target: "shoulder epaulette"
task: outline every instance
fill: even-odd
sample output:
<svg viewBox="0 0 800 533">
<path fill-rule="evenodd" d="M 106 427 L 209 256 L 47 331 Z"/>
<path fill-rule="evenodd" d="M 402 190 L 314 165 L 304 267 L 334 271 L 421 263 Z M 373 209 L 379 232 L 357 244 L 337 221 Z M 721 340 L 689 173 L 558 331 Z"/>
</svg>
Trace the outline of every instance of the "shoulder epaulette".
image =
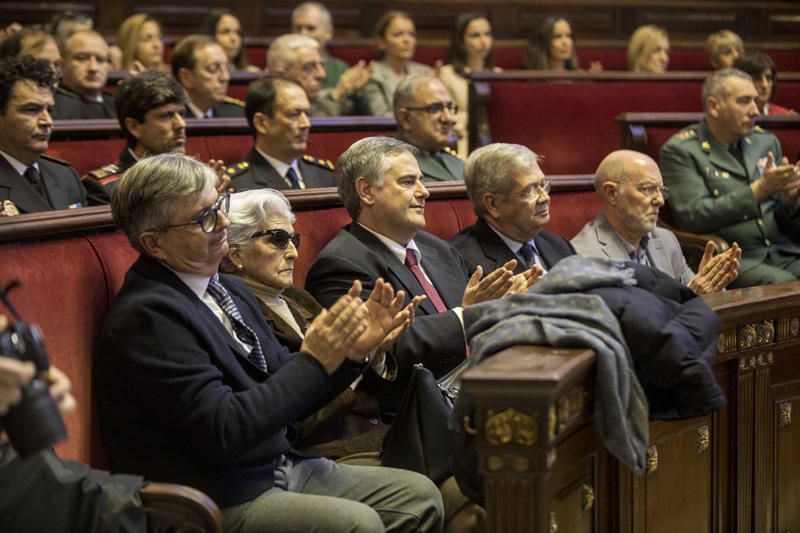
<svg viewBox="0 0 800 533">
<path fill-rule="evenodd" d="M 50 155 L 46 154 L 42 154 L 40 157 L 59 164 L 66 166 L 71 167 L 70 163 L 64 160 L 56 158 Z"/>
<path fill-rule="evenodd" d="M 322 159 L 316 158 L 310 155 L 304 155 L 303 160 L 308 163 L 328 170 L 333 171 L 335 167 L 334 167 L 333 163 L 329 160 Z"/>
<path fill-rule="evenodd" d="M 87 173 L 82 179 L 85 179 L 85 177 L 91 177 L 105 184 L 104 181 L 107 178 L 121 173 L 121 168 L 118 164 L 114 163 L 102 167 L 98 169 L 93 170 Z"/>
<path fill-rule="evenodd" d="M 692 128 L 685 128 L 676 134 L 675 136 L 679 141 L 684 141 L 696 138 L 698 134 L 697 130 Z"/>
<path fill-rule="evenodd" d="M 228 167 L 226 171 L 229 175 L 233 176 L 241 173 L 245 171 L 249 168 L 249 161 L 242 161 L 232 165 Z"/>
<path fill-rule="evenodd" d="M 449 146 L 445 146 L 442 150 L 444 152 L 454 157 L 460 158 L 457 152 L 450 147 Z"/>
<path fill-rule="evenodd" d="M 241 100 L 232 97 L 226 96 L 225 96 L 223 100 L 224 102 L 236 105 L 242 107 L 244 107 L 245 103 Z"/>
</svg>

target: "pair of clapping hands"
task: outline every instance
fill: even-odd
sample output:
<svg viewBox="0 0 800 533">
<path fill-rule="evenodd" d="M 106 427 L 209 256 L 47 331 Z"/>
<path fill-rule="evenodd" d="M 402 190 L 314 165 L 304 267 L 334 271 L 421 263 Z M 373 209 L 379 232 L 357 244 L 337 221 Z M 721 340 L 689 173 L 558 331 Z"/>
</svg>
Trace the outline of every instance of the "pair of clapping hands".
<svg viewBox="0 0 800 533">
<path fill-rule="evenodd" d="M 519 274 L 513 274 L 517 265 L 517 261 L 512 259 L 484 277 L 482 267 L 478 266 L 468 282 L 462 300 L 462 307 L 466 308 L 475 304 L 496 299 L 520 292 L 525 292 L 537 281 L 541 278 L 544 273 L 543 269 L 538 265 L 534 265 L 529 269 Z"/>
<path fill-rule="evenodd" d="M 764 172 L 760 178 L 751 183 L 751 188 L 755 197 L 761 201 L 774 194 L 779 195 L 784 204 L 790 206 L 796 206 L 800 197 L 800 162 L 791 165 L 786 157 L 782 158 L 780 165 L 776 165 L 773 152 L 769 151 Z"/>
</svg>

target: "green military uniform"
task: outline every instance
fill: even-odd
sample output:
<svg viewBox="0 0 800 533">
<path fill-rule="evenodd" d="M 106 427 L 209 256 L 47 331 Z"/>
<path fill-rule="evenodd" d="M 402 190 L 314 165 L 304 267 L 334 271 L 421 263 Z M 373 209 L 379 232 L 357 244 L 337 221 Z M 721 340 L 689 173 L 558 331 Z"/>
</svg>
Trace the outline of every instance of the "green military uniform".
<svg viewBox="0 0 800 533">
<path fill-rule="evenodd" d="M 771 151 L 778 165 L 782 157 L 781 147 L 776 137 L 758 127 L 738 143 L 741 150 L 741 161 L 729 150 L 729 146 L 713 136 L 704 121 L 685 128 L 675 135 L 661 148 L 660 165 L 665 184 L 670 190 L 669 204 L 678 226 L 687 231 L 718 234 L 729 242 L 738 242 L 742 249 L 742 259 L 739 277 L 733 285 L 739 287 L 787 281 L 800 278 L 800 247 L 792 241 L 800 235 L 800 211 L 796 206 L 786 207 L 776 195 L 758 203 L 749 185 L 763 174 L 767 163 L 767 154 Z"/>
<path fill-rule="evenodd" d="M 350 66 L 344 61 L 330 55 L 326 55 L 323 62 L 326 73 L 326 77 L 321 81 L 321 88 L 326 89 L 331 89 L 336 86 L 340 77 Z"/>
<path fill-rule="evenodd" d="M 463 180 L 464 164 L 463 160 L 458 157 L 455 151 L 448 147 L 446 147 L 433 154 L 419 148 L 416 158 L 423 176 L 424 181 L 428 182 L 441 181 L 450 181 Z"/>
</svg>

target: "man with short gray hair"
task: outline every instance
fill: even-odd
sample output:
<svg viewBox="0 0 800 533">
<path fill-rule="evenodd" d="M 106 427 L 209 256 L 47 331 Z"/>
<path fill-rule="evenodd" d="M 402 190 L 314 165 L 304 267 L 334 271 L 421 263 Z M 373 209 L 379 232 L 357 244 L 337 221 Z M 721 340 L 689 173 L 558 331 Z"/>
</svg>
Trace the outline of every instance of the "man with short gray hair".
<svg viewBox="0 0 800 533">
<path fill-rule="evenodd" d="M 461 255 L 449 243 L 421 230 L 425 227 L 425 203 L 429 193 L 423 184 L 421 172 L 414 156 L 415 148 L 399 140 L 386 137 L 369 137 L 356 142 L 340 157 L 336 171 L 340 197 L 352 219 L 322 251 L 309 270 L 305 288 L 323 305 L 329 305 L 346 292 L 353 279 L 359 279 L 367 291 L 381 278 L 398 290 L 404 290 L 410 299 L 419 296 L 428 297 L 417 309 L 413 323 L 388 352 L 397 361 L 399 374 L 396 382 L 386 382 L 379 393 L 383 409 L 394 413 L 414 365 L 421 362 L 439 378 L 465 360 L 466 350 L 461 313 L 464 307 L 505 295 L 512 287 L 512 265 L 505 265 L 482 277 L 484 271 L 478 268 L 470 279 L 468 267 Z"/>
<path fill-rule="evenodd" d="M 296 34 L 301 34 L 315 39 L 319 44 L 319 49 L 325 71 L 325 79 L 320 83 L 323 89 L 333 89 L 341 95 L 351 95 L 356 97 L 358 106 L 356 110 L 357 114 L 369 114 L 368 103 L 365 98 L 358 98 L 360 91 L 370 79 L 372 74 L 372 63 L 362 60 L 352 67 L 342 60 L 332 56 L 327 51 L 327 44 L 333 38 L 334 32 L 333 20 L 330 12 L 321 2 L 307 1 L 296 6 L 291 15 L 291 31 Z"/>
<path fill-rule="evenodd" d="M 339 465 L 327 459 L 302 456 L 291 449 L 286 426 L 325 404 L 367 369 L 378 338 L 387 334 L 384 318 L 396 316 L 399 304 L 390 302 L 395 292 L 381 282 L 374 285 L 381 297 L 372 301 L 384 316 L 378 321 L 355 294 L 361 290 L 357 283 L 310 324 L 298 353 L 291 353 L 281 346 L 262 316 L 259 305 L 242 280 L 216 272 L 228 248 L 227 238 L 229 195 L 217 193 L 218 177 L 210 167 L 182 154 L 161 154 L 139 161 L 119 181 L 111 202 L 114 218 L 140 256 L 128 272 L 102 329 L 92 369 L 100 424 L 112 469 L 141 471 L 149 480 L 181 483 L 198 488 L 210 496 L 222 510 L 226 531 L 440 531 L 443 505 L 433 482 L 416 472 L 375 467 Z"/>
<path fill-rule="evenodd" d="M 513 259 L 517 262 L 515 273 L 520 274 L 527 271 L 533 271 L 530 275 L 537 277 L 551 268 L 564 257 L 575 254 L 575 250 L 567 239 L 542 230 L 550 218 L 550 181 L 546 179 L 539 165 L 539 156 L 523 145 L 496 143 L 479 148 L 470 155 L 465 165 L 464 178 L 468 194 L 478 219 L 476 223 L 458 233 L 451 242 L 473 266 L 481 265 L 486 272 Z"/>
<path fill-rule="evenodd" d="M 792 281 L 800 278 L 800 246 L 795 241 L 800 232 L 800 164 L 793 165 L 784 157 L 778 139 L 755 124 L 759 111 L 756 104 L 758 94 L 750 76 L 736 69 L 724 69 L 715 72 L 705 80 L 702 92 L 705 120 L 681 130 L 661 148 L 660 161 L 664 182 L 672 192 L 668 201 L 677 226 L 684 231 L 718 234 L 729 242 L 738 242 L 742 252 L 739 276 L 730 286 L 743 287 Z"/>
<path fill-rule="evenodd" d="M 330 89 L 321 89 L 321 83 L 325 78 L 325 70 L 321 56 L 319 43 L 311 37 L 295 33 L 283 35 L 275 39 L 270 45 L 267 56 L 267 66 L 270 73 L 296 80 L 305 90 L 311 103 L 311 108 L 313 116 L 339 116 L 355 114 L 356 104 L 355 91 L 349 92 L 337 87 Z"/>
<path fill-rule="evenodd" d="M 453 102 L 448 90 L 438 77 L 427 75 L 411 75 L 402 80 L 395 91 L 393 108 L 398 130 L 398 138 L 418 148 L 416 157 L 425 181 L 450 181 L 463 179 L 464 163 L 449 146 L 454 142 L 453 129 L 458 106 Z"/>
</svg>

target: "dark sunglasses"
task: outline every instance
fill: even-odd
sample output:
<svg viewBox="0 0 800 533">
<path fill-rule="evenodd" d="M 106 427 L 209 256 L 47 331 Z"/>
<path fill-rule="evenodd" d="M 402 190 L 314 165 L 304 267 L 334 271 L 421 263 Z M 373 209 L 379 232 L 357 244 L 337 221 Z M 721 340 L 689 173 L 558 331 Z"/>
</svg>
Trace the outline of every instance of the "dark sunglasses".
<svg viewBox="0 0 800 533">
<path fill-rule="evenodd" d="M 266 236 L 269 236 L 269 242 L 279 249 L 283 250 L 287 248 L 290 242 L 292 242 L 297 250 L 300 248 L 301 240 L 301 235 L 295 232 L 291 234 L 284 230 L 280 229 L 270 229 L 256 232 L 249 236 L 250 239 L 254 239 Z"/>
</svg>

